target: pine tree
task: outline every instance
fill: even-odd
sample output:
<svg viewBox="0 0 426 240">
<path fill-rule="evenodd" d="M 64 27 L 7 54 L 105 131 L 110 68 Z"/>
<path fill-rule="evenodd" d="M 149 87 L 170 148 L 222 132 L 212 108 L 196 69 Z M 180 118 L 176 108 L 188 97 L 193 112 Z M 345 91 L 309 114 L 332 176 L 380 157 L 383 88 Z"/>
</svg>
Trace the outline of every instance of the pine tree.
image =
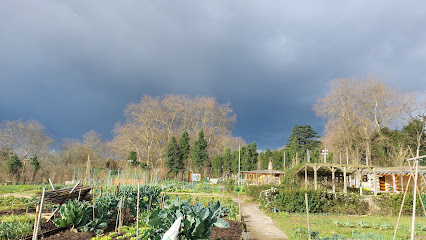
<svg viewBox="0 0 426 240">
<path fill-rule="evenodd" d="M 36 175 L 38 170 L 40 169 L 40 164 L 38 160 L 37 156 L 35 156 L 31 158 L 31 162 L 30 163 L 33 169 L 33 170 L 32 182 L 34 182 L 35 178 Z"/>
<path fill-rule="evenodd" d="M 258 155 L 257 150 L 257 146 L 256 142 L 253 142 L 250 149 L 250 165 L 249 170 L 255 170 L 257 169 Z"/>
<path fill-rule="evenodd" d="M 223 171 L 223 163 L 224 157 L 220 155 L 216 155 L 216 156 L 212 158 L 211 163 L 213 172 L 216 177 L 218 177 L 222 175 Z"/>
<path fill-rule="evenodd" d="M 223 171 L 226 173 L 230 173 L 232 170 L 232 159 L 231 150 L 228 146 L 227 148 L 225 148 L 224 152 L 223 167 Z"/>
<path fill-rule="evenodd" d="M 207 143 L 204 137 L 204 133 L 201 129 L 198 136 L 198 140 L 195 142 L 193 147 L 191 151 L 191 157 L 197 171 L 201 170 L 204 166 L 208 165 L 208 160 Z"/>
<path fill-rule="evenodd" d="M 133 166 L 137 166 L 138 164 L 137 157 L 137 153 L 135 151 L 131 151 L 130 150 L 129 155 L 127 159 L 132 165 Z"/>
<path fill-rule="evenodd" d="M 22 162 L 21 161 L 16 154 L 13 154 L 9 159 L 6 166 L 7 167 L 7 171 L 13 175 L 15 175 L 18 180 L 20 176 L 20 172 L 19 171 L 22 166 Z"/>
<path fill-rule="evenodd" d="M 172 137 L 169 142 L 166 149 L 166 163 L 169 168 L 169 172 L 175 175 L 180 171 L 182 171 L 184 167 L 183 164 L 177 141 L 175 137 Z"/>
<path fill-rule="evenodd" d="M 178 143 L 179 148 L 180 156 L 181 157 L 184 164 L 184 165 L 188 163 L 187 162 L 191 150 L 189 140 L 190 142 L 189 136 L 187 130 L 183 130 L 185 131 L 182 133 L 180 140 L 179 138 L 179 145 Z"/>
</svg>

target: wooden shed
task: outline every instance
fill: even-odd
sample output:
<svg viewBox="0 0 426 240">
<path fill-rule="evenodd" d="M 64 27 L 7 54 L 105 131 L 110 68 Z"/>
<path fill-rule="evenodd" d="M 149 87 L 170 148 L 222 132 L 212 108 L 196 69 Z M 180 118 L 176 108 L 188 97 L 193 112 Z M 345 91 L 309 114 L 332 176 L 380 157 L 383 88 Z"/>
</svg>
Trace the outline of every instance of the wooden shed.
<svg viewBox="0 0 426 240">
<path fill-rule="evenodd" d="M 284 172 L 276 170 L 256 170 L 252 171 L 243 171 L 241 172 L 245 175 L 243 177 L 244 181 L 248 184 L 258 185 L 259 184 L 280 184 L 280 176 L 285 173 Z"/>
</svg>

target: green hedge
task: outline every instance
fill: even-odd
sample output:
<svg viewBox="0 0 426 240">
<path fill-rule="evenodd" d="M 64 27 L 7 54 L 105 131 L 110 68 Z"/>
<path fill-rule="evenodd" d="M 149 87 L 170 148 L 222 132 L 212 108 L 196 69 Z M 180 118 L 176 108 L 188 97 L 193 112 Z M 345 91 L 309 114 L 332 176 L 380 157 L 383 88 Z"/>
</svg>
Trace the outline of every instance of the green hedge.
<svg viewBox="0 0 426 240">
<path fill-rule="evenodd" d="M 351 214 L 366 214 L 368 210 L 367 204 L 361 200 L 361 197 L 356 194 L 342 194 L 338 193 L 334 194 L 318 190 L 307 190 L 295 188 L 285 188 L 281 187 L 279 188 L 271 187 L 271 188 L 263 191 L 259 194 L 259 198 L 258 200 L 262 208 L 268 211 L 272 211 L 274 208 L 279 211 L 283 211 L 293 213 L 302 213 L 306 212 L 305 197 L 305 193 L 307 193 L 309 210 L 312 213 L 328 213 Z"/>
<path fill-rule="evenodd" d="M 404 193 L 399 193 L 397 194 L 385 194 L 378 196 L 374 198 L 374 202 L 377 208 L 375 210 L 382 214 L 395 215 L 399 214 L 399 213 L 404 195 Z M 413 192 L 411 191 L 406 194 L 403 208 L 401 214 L 408 215 L 412 214 L 413 204 Z M 417 195 L 416 208 L 416 214 L 420 215 L 424 215 L 420 200 Z M 425 206 L 426 204 L 426 195 L 422 194 L 422 199 Z"/>
</svg>

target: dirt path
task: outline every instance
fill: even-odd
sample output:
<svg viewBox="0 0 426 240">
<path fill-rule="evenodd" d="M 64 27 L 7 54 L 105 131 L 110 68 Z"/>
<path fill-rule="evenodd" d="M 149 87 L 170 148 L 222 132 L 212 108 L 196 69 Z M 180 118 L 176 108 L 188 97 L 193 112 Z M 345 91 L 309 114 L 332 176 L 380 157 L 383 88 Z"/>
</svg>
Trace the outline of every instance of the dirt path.
<svg viewBox="0 0 426 240">
<path fill-rule="evenodd" d="M 246 203 L 243 201 L 241 201 L 241 212 L 247 227 L 247 230 L 250 234 L 250 240 L 264 240 L 268 239 L 275 240 L 287 240 L 288 238 L 285 233 L 280 230 L 273 221 L 272 219 L 265 214 L 258 208 L 258 204 L 252 203 Z M 233 197 L 233 201 L 238 204 L 238 199 Z"/>
</svg>

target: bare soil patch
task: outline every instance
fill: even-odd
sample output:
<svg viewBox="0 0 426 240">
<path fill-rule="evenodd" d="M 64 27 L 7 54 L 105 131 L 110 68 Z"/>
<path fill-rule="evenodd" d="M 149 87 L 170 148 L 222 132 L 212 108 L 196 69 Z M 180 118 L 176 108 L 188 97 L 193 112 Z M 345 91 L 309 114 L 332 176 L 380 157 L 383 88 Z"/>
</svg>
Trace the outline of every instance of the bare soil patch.
<svg viewBox="0 0 426 240">
<path fill-rule="evenodd" d="M 222 228 L 214 227 L 210 236 L 210 239 L 215 240 L 219 239 L 234 240 L 240 240 L 241 238 L 242 233 L 244 229 L 243 222 L 224 219 L 230 224 L 230 228 Z"/>
</svg>

